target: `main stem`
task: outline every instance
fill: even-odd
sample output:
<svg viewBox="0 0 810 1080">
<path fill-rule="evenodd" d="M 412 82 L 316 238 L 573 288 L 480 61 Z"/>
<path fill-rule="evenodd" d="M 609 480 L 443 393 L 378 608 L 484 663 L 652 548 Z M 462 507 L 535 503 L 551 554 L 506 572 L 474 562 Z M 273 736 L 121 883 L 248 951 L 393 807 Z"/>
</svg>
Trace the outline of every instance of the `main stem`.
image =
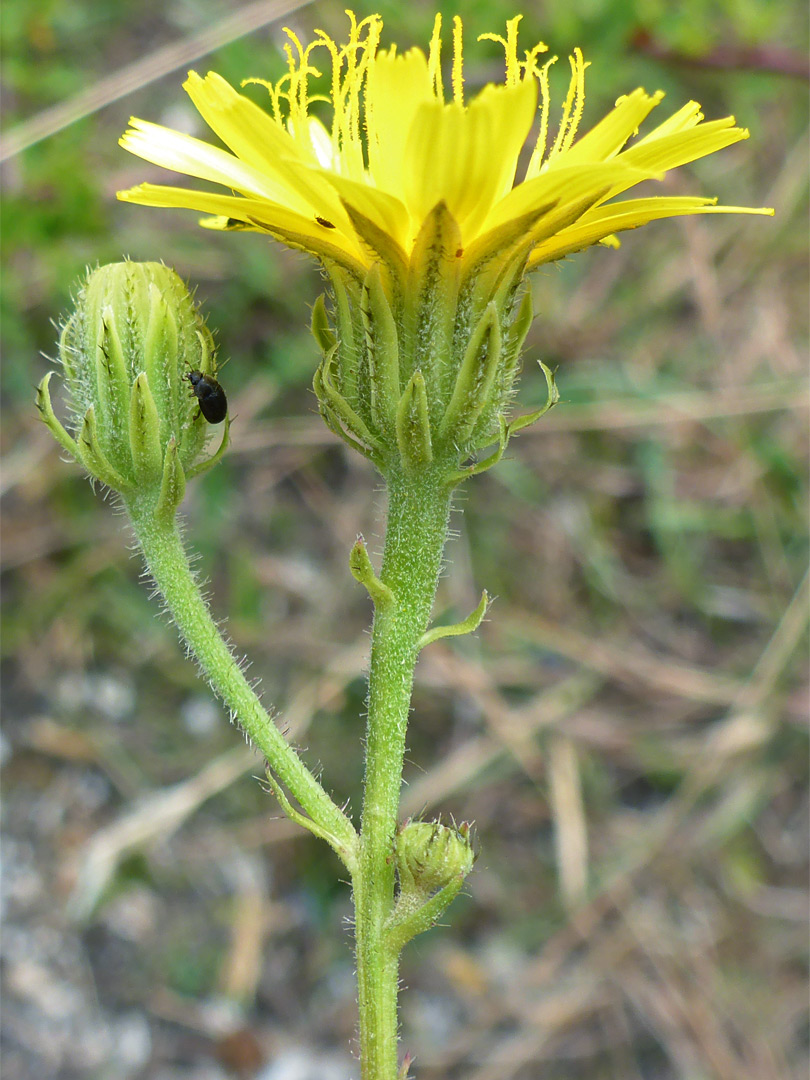
<svg viewBox="0 0 810 1080">
<path fill-rule="evenodd" d="M 383 928 L 394 904 L 395 876 L 393 850 L 397 824 L 406 731 L 419 642 L 428 625 L 437 586 L 448 529 L 451 496 L 444 469 L 413 476 L 394 471 L 387 476 L 388 512 L 381 580 L 394 593 L 394 603 L 375 612 L 370 663 L 364 795 L 359 865 L 353 878 L 362 1080 L 396 1080 L 398 1029 L 397 1021 L 398 951 L 387 945 Z"/>
</svg>

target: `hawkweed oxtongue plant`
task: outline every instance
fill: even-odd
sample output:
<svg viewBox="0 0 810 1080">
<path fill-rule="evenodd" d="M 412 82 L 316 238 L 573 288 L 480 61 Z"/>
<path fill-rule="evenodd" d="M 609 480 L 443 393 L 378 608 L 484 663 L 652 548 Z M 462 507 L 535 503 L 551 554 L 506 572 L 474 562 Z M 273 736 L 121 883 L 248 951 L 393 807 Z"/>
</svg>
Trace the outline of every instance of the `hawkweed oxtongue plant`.
<svg viewBox="0 0 810 1080">
<path fill-rule="evenodd" d="M 118 492 L 131 518 L 147 564 L 184 638 L 214 688 L 266 759 L 268 780 L 286 814 L 331 844 L 352 875 L 363 1080 L 393 1080 L 397 1073 L 398 959 L 404 944 L 436 922 L 474 863 L 469 825 L 398 821 L 401 776 L 414 669 L 420 650 L 441 636 L 472 632 L 485 614 L 487 594 L 466 620 L 453 626 L 429 627 L 454 492 L 463 481 L 497 464 L 513 434 L 541 417 L 558 399 L 553 376 L 543 364 L 547 403 L 529 414 L 513 413 L 513 393 L 533 309 L 526 276 L 536 267 L 597 243 L 617 247 L 616 233 L 668 216 L 769 210 L 719 206 L 713 198 L 663 195 L 616 199 L 635 186 L 748 137 L 730 118 L 707 122 L 692 101 L 638 139 L 638 128 L 663 97 L 638 88 L 620 99 L 604 119 L 580 136 L 586 63 L 576 49 L 561 118 L 552 137 L 546 45 L 518 52 L 518 16 L 502 35 L 484 34 L 505 52 L 505 79 L 465 102 L 460 19 L 454 20 L 450 89 L 443 84 L 439 16 L 427 52 L 379 49 L 383 21 L 376 14 L 358 22 L 350 12 L 349 41 L 340 46 L 321 31 L 307 47 L 289 30 L 288 71 L 276 84 L 254 78 L 270 95 L 267 111 L 214 74 L 189 76 L 184 88 L 225 149 L 135 118 L 121 145 L 155 164 L 226 187 L 227 194 L 144 183 L 118 195 L 127 202 L 202 211 L 206 228 L 261 233 L 314 256 L 327 273 L 330 293 L 315 304 L 311 328 L 322 355 L 313 383 L 323 419 L 332 431 L 373 462 L 385 480 L 388 498 L 385 550 L 377 573 L 360 538 L 350 553 L 350 569 L 375 604 L 368 691 L 364 798 L 359 829 L 324 790 L 263 709 L 207 611 L 177 532 L 176 515 L 187 477 L 213 464 L 225 446 L 205 457 L 206 431 L 187 375 L 216 378 L 211 339 L 177 277 L 160 264 L 106 266 L 89 277 L 62 336 L 61 357 L 74 408 L 73 435 L 60 426 L 49 403 L 47 375 L 40 389 L 39 409 L 59 440 L 91 476 Z M 535 128 L 524 173 L 516 180 L 518 158 Z M 313 84 L 331 70 L 329 86 Z"/>
</svg>

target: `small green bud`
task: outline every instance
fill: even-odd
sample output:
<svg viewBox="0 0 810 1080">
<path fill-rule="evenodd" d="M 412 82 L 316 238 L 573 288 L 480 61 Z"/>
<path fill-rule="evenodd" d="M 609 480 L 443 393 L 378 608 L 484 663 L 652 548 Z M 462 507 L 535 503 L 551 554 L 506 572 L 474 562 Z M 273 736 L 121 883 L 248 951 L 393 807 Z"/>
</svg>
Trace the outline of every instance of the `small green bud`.
<svg viewBox="0 0 810 1080">
<path fill-rule="evenodd" d="M 385 924 L 386 943 L 395 954 L 412 938 L 434 926 L 444 910 L 459 892 L 476 858 L 469 824 L 463 823 L 458 827 L 449 827 L 437 822 L 408 821 L 399 830 L 395 843 L 395 861 L 399 884 L 399 890 L 395 906 Z"/>
<path fill-rule="evenodd" d="M 92 270 L 79 290 L 74 310 L 65 323 L 60 336 L 59 353 L 72 406 L 74 436 L 69 435 L 54 414 L 49 395 L 50 372 L 38 387 L 37 404 L 43 419 L 58 440 L 94 478 L 120 492 L 126 498 L 152 492 L 165 513 L 173 513 L 183 495 L 185 474 L 198 471 L 209 430 L 187 376 L 194 371 L 214 378 L 216 370 L 212 337 L 187 289 L 176 273 L 162 264 L 125 261 Z"/>
<path fill-rule="evenodd" d="M 475 860 L 475 854 L 470 834 L 470 825 L 464 822 L 457 828 L 444 825 L 439 822 L 408 821 L 402 826 L 397 836 L 395 854 L 401 894 L 418 893 L 424 898 L 457 880 L 462 880 L 470 871 Z"/>
</svg>

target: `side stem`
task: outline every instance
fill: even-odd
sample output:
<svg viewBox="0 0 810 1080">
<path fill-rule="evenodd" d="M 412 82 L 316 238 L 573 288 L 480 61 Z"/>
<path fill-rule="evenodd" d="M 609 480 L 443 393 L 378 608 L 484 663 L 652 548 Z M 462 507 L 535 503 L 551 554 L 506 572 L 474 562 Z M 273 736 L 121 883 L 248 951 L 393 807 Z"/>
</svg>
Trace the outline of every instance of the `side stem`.
<svg viewBox="0 0 810 1080">
<path fill-rule="evenodd" d="M 370 663 L 364 795 L 359 864 L 353 878 L 362 1080 L 394 1080 L 397 1075 L 397 1039 L 398 950 L 388 945 L 382 928 L 394 905 L 395 875 L 393 852 L 398 813 L 406 731 L 419 644 L 430 618 L 447 537 L 451 497 L 444 469 L 413 475 L 393 471 L 387 476 L 388 510 L 385 545 L 380 580 L 393 592 L 394 602 L 375 612 Z"/>
<path fill-rule="evenodd" d="M 329 796 L 288 743 L 250 685 L 216 625 L 196 583 L 175 521 L 166 521 L 154 515 L 154 500 L 131 498 L 125 502 L 147 566 L 181 634 L 215 691 L 230 709 L 245 733 L 265 757 L 272 771 L 326 836 L 351 870 L 356 862 L 357 835 L 351 822 Z"/>
</svg>

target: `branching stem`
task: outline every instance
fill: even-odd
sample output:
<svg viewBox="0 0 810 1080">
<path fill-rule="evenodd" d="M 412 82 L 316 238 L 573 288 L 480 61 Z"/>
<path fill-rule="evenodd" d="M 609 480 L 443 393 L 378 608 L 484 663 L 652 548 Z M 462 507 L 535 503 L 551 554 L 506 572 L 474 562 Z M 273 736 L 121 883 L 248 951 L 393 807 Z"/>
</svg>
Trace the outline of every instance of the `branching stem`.
<svg viewBox="0 0 810 1080">
<path fill-rule="evenodd" d="M 203 670 L 216 694 L 224 701 L 251 741 L 265 757 L 274 775 L 294 797 L 314 824 L 319 835 L 325 835 L 351 871 L 356 866 L 358 838 L 352 823 L 334 802 L 288 743 L 252 688 L 213 619 L 192 573 L 176 522 L 156 514 L 154 496 L 125 500 L 146 564 L 182 636 Z"/>
</svg>

